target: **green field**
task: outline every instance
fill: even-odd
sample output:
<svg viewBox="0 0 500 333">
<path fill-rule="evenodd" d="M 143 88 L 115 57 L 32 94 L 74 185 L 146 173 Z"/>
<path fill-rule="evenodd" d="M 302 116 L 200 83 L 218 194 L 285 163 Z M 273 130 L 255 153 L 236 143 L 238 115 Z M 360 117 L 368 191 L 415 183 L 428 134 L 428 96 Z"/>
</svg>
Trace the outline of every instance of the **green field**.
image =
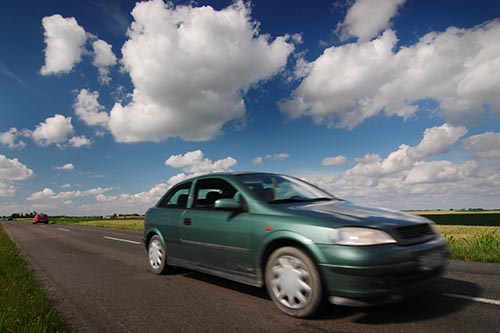
<svg viewBox="0 0 500 333">
<path fill-rule="evenodd" d="M 443 211 L 420 211 L 416 212 L 411 212 L 411 213 L 426 217 L 430 219 L 439 225 L 458 225 L 481 226 L 500 226 L 500 212 L 496 211 L 474 212 L 463 212 L 459 211 L 455 212 Z"/>
<path fill-rule="evenodd" d="M 34 279 L 28 266 L 18 251 L 0 224 L 0 332 L 64 332 L 69 331 L 63 320 L 62 316 L 54 310 L 53 306 L 44 291 L 40 289 L 37 283 Z"/>
<path fill-rule="evenodd" d="M 139 218 L 135 219 L 100 219 L 93 217 L 85 218 L 67 217 L 62 218 L 54 218 L 50 219 L 50 223 L 53 223 L 70 225 L 87 226 L 96 227 L 125 230 L 142 231 L 144 230 L 144 220 Z"/>
</svg>

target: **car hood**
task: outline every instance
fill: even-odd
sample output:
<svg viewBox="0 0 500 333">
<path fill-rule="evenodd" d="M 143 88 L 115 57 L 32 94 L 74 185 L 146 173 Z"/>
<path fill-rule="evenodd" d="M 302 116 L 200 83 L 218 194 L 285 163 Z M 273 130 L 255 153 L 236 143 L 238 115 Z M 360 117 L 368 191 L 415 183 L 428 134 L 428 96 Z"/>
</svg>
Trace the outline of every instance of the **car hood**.
<svg viewBox="0 0 500 333">
<path fill-rule="evenodd" d="M 418 216 L 402 212 L 379 208 L 374 208 L 359 206 L 347 201 L 329 201 L 327 202 L 320 202 L 288 205 L 286 209 L 297 214 L 310 216 L 334 221 L 342 225 L 371 227 L 381 227 L 381 224 L 387 227 L 394 227 L 411 224 L 424 223 L 429 223 L 428 219 Z"/>
</svg>

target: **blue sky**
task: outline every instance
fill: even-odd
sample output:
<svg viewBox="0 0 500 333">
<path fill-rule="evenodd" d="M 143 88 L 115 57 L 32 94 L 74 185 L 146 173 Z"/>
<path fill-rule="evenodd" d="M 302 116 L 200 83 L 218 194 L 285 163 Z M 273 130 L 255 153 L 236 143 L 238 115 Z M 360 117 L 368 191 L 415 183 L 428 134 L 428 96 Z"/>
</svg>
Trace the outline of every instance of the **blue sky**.
<svg viewBox="0 0 500 333">
<path fill-rule="evenodd" d="M 84 215 L 145 212 L 176 181 L 201 173 L 232 170 L 280 172 L 302 177 L 341 197 L 362 204 L 400 209 L 500 208 L 500 3 L 496 1 L 423 1 L 410 0 L 304 1 L 251 1 L 152 2 L 75 0 L 67 1 L 1 2 L 0 7 L 0 215 L 41 210 L 49 214 Z"/>
</svg>

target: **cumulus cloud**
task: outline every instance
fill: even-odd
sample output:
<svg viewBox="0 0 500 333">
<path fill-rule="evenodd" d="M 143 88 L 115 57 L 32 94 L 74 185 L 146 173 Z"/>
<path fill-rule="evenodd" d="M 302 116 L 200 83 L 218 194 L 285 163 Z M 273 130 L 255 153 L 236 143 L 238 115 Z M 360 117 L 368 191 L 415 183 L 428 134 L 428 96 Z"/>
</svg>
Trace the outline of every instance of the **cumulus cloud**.
<svg viewBox="0 0 500 333">
<path fill-rule="evenodd" d="M 70 171 L 75 169 L 75 167 L 72 163 L 68 163 L 66 164 L 65 164 L 61 166 L 57 166 L 53 169 L 58 170 L 65 170 Z"/>
<path fill-rule="evenodd" d="M 76 115 L 83 121 L 88 125 L 93 126 L 101 126 L 106 127 L 109 120 L 109 116 L 108 113 L 103 111 L 104 107 L 98 101 L 99 96 L 99 92 L 97 91 L 90 92 L 89 90 L 85 89 L 81 89 L 77 96 L 73 106 Z"/>
<path fill-rule="evenodd" d="M 51 144 L 60 144 L 65 143 L 70 135 L 74 133 L 73 127 L 71 123 L 71 117 L 65 117 L 62 115 L 56 114 L 55 116 L 48 118 L 43 122 L 36 126 L 35 130 L 32 133 L 32 138 L 38 145 L 43 146 L 47 146 Z"/>
<path fill-rule="evenodd" d="M 125 71 L 129 73 L 134 86 L 131 103 L 126 104 L 116 103 L 111 111 L 109 126 L 116 142 L 160 141 L 173 137 L 180 137 L 186 140 L 209 140 L 219 134 L 226 123 L 242 118 L 245 113 L 244 95 L 250 87 L 272 77 L 283 69 L 294 46 L 288 42 L 290 36 L 281 36 L 272 40 L 270 36 L 259 32 L 257 23 L 250 20 L 250 7 L 240 1 L 218 12 L 209 6 L 198 7 L 169 5 L 160 0 L 137 3 L 131 14 L 134 20 L 128 32 L 128 39 L 122 48 L 123 57 L 121 62 Z"/>
<path fill-rule="evenodd" d="M 257 157 L 253 160 L 253 164 L 256 165 L 262 165 L 264 160 L 269 160 L 280 161 L 289 158 L 289 154 L 287 153 L 275 153 L 273 154 L 269 154 L 265 156 L 261 156 Z"/>
<path fill-rule="evenodd" d="M 81 136 L 75 136 L 71 138 L 68 142 L 71 146 L 75 148 L 79 148 L 88 146 L 92 145 L 93 141 L 87 138 L 87 137 L 83 135 Z"/>
<path fill-rule="evenodd" d="M 500 39 L 500 19 L 468 29 L 452 27 L 443 32 L 431 32 L 422 37 L 416 44 L 396 49 L 397 39 L 395 32 L 387 29 L 380 37 L 368 42 L 331 47 L 325 50 L 321 56 L 307 66 L 301 64 L 302 68 L 308 68 L 308 72 L 290 98 L 280 103 L 280 110 L 293 119 L 309 115 L 318 123 L 325 123 L 330 127 L 335 127 L 352 129 L 368 118 L 383 112 L 388 115 L 396 115 L 406 119 L 415 115 L 421 101 L 435 100 L 450 124 L 465 125 L 477 121 L 487 109 L 492 115 L 500 115 L 500 66 L 500 46 L 495 41 Z"/>
<path fill-rule="evenodd" d="M 464 141 L 464 147 L 469 150 L 473 151 L 475 156 L 484 159 L 500 159 L 500 133 L 487 132 L 485 133 L 471 136 Z"/>
<path fill-rule="evenodd" d="M 347 158 L 345 156 L 341 155 L 338 156 L 323 158 L 322 163 L 322 165 L 325 166 L 338 166 L 342 165 L 346 162 Z"/>
<path fill-rule="evenodd" d="M 119 201 L 119 205 L 128 204 L 134 205 L 141 204 L 145 204 L 152 205 L 156 201 L 167 191 L 169 187 L 174 184 L 164 183 L 157 184 L 147 191 L 145 191 L 133 194 L 107 195 L 103 194 L 98 194 L 95 199 L 99 202 L 115 203 Z M 146 210 L 143 208 L 139 210 Z"/>
<path fill-rule="evenodd" d="M 94 53 L 93 65 L 97 67 L 99 76 L 98 77 L 99 82 L 104 85 L 109 85 L 111 79 L 109 75 L 109 67 L 115 65 L 117 61 L 116 57 L 112 50 L 112 46 L 106 42 L 100 39 L 94 41 L 92 45 Z"/>
<path fill-rule="evenodd" d="M 489 165 L 471 160 L 460 162 L 455 162 L 436 159 L 439 155 L 448 152 L 468 132 L 464 127 L 445 124 L 424 130 L 422 140 L 414 146 L 403 144 L 396 150 L 382 157 L 377 154 L 368 154 L 363 157 L 354 159 L 357 163 L 354 167 L 344 172 L 336 172 L 325 175 L 305 175 L 305 179 L 318 185 L 341 197 L 364 204 L 390 207 L 398 209 L 435 208 L 452 208 L 475 207 L 496 208 L 500 191 L 500 167 L 493 164 Z M 476 136 L 472 136 L 463 142 L 467 142 Z"/>
<path fill-rule="evenodd" d="M 45 53 L 45 64 L 39 72 L 43 75 L 47 75 L 63 73 L 67 73 L 72 70 L 75 65 L 80 62 L 82 53 L 84 52 L 84 46 L 87 39 L 86 32 L 78 23 L 74 17 L 65 18 L 58 14 L 42 18 L 42 24 L 44 28 L 44 34 L 46 46 Z"/>
<path fill-rule="evenodd" d="M 433 127 L 425 130 L 422 140 L 416 146 L 412 147 L 404 144 L 400 145 L 399 149 L 390 153 L 384 160 L 377 155 L 372 154 L 367 156 L 351 169 L 346 172 L 347 175 L 373 177 L 382 177 L 395 174 L 412 169 L 417 162 L 421 161 L 430 156 L 440 154 L 447 151 L 462 137 L 468 132 L 464 126 L 454 126 L 446 124 L 437 127 Z"/>
<path fill-rule="evenodd" d="M 369 41 L 369 40 L 388 28 L 389 26 L 390 19 L 396 15 L 398 9 L 404 4 L 405 0 L 357 0 L 348 11 L 345 20 L 337 25 L 337 30 L 340 34 L 342 41 L 355 36 L 361 42 Z"/>
<path fill-rule="evenodd" d="M 466 161 L 465 163 L 458 165 L 448 161 L 434 161 L 430 162 L 419 162 L 407 173 L 405 181 L 410 184 L 427 183 L 452 182 L 462 180 L 471 176 L 474 174 L 477 168 L 477 163 L 474 161 Z"/>
<path fill-rule="evenodd" d="M 25 180 L 33 176 L 34 172 L 16 158 L 10 159 L 4 155 L 0 155 L 0 197 L 12 196 L 15 195 L 16 189 L 12 182 L 16 181 L 20 181 Z"/>
<path fill-rule="evenodd" d="M 182 168 L 183 171 L 190 174 L 198 174 L 207 173 L 228 171 L 233 166 L 237 164 L 236 160 L 230 156 L 223 159 L 212 162 L 212 160 L 205 158 L 203 153 L 201 150 L 197 150 L 178 155 L 172 155 L 165 161 L 165 165 L 175 168 Z"/>
<path fill-rule="evenodd" d="M 19 131 L 17 128 L 11 128 L 7 131 L 2 133 L 0 133 L 0 144 L 6 145 L 7 147 L 12 149 L 17 148 L 23 148 L 27 145 L 24 141 L 17 139 L 21 136 L 30 136 L 31 134 L 26 130 Z"/>
<path fill-rule="evenodd" d="M 418 145 L 409 149 L 408 152 L 410 158 L 414 160 L 421 160 L 428 156 L 433 155 L 440 154 L 448 151 L 453 144 L 454 144 L 469 131 L 463 126 L 453 126 L 449 124 L 443 124 L 443 125 L 426 129 L 424 132 L 423 138 Z"/>
<path fill-rule="evenodd" d="M 92 196 L 96 196 L 107 192 L 113 190 L 113 188 L 106 188 L 99 187 L 81 191 L 65 191 L 57 193 L 50 188 L 45 188 L 41 191 L 33 193 L 26 199 L 32 201 L 37 200 L 49 199 L 56 200 L 66 200 L 76 198 Z"/>
</svg>

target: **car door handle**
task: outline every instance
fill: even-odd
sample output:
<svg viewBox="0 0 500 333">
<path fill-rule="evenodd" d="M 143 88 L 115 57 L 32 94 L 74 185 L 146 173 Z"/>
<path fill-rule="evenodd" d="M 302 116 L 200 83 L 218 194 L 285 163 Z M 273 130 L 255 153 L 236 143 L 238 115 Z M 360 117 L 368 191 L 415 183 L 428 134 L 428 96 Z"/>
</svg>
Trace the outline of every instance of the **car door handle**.
<svg viewBox="0 0 500 333">
<path fill-rule="evenodd" d="M 185 224 L 183 225 L 191 225 L 192 222 L 190 218 L 185 218 L 183 223 Z"/>
</svg>

